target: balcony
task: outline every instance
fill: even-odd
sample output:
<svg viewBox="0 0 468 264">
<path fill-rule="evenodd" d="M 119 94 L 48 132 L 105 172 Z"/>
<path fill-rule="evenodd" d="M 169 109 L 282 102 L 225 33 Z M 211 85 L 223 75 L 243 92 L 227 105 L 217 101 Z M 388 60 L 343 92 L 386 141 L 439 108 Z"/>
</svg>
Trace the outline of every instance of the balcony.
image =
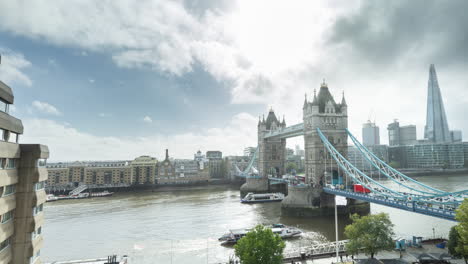
<svg viewBox="0 0 468 264">
<path fill-rule="evenodd" d="M 16 208 L 16 195 L 14 194 L 9 194 L 11 195 L 4 196 L 0 198 L 0 214 L 3 214 Z"/>
<path fill-rule="evenodd" d="M 14 231 L 14 219 L 10 219 L 10 220 L 4 223 L 0 223 L 0 242 L 3 241 L 12 235 L 13 235 Z"/>
<path fill-rule="evenodd" d="M 11 245 L 6 248 L 0 251 L 0 264 L 9 264 L 12 258 L 12 247 Z"/>
</svg>

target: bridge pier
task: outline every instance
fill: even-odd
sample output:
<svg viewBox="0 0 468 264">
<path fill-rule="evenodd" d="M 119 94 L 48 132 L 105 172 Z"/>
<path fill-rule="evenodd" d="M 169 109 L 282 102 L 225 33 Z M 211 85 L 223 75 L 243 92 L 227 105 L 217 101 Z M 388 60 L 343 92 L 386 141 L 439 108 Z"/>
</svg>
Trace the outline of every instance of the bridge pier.
<svg viewBox="0 0 468 264">
<path fill-rule="evenodd" d="M 307 185 L 288 185 L 288 195 L 282 202 L 281 206 L 283 215 L 305 217 L 326 216 L 330 216 L 334 215 L 334 196 L 323 192 L 321 188 L 317 188 Z M 351 214 L 355 213 L 362 214 L 366 214 L 370 213 L 370 204 L 361 200 L 348 199 L 348 206 L 338 206 L 338 214 L 342 215 L 345 214 Z"/>
<path fill-rule="evenodd" d="M 247 193 L 251 192 L 256 193 L 264 193 L 269 191 L 269 186 L 268 179 L 266 178 L 246 178 L 246 182 L 240 187 L 241 195 L 243 198 Z"/>
</svg>

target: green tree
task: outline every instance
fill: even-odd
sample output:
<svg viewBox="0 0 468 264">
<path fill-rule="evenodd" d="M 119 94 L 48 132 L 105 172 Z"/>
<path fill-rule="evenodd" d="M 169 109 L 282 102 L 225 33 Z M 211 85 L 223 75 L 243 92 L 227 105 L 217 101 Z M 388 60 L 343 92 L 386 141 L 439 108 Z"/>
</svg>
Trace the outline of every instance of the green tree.
<svg viewBox="0 0 468 264">
<path fill-rule="evenodd" d="M 289 173 L 293 172 L 292 171 L 292 170 L 296 170 L 297 172 L 297 167 L 296 163 L 292 162 L 288 162 L 290 163 L 287 163 L 286 167 L 286 171 Z"/>
<path fill-rule="evenodd" d="M 390 166 L 393 168 L 400 168 L 400 163 L 396 161 L 392 161 L 389 163 L 389 167 Z"/>
<path fill-rule="evenodd" d="M 468 198 L 465 198 L 461 205 L 460 205 L 456 211 L 455 219 L 460 222 L 458 224 L 455 228 L 458 235 L 459 240 L 457 242 L 455 249 L 457 256 L 463 257 L 466 263 L 468 264 Z"/>
<path fill-rule="evenodd" d="M 346 246 L 346 250 L 351 254 L 356 254 L 361 251 L 373 258 L 376 253 L 383 250 L 390 250 L 394 248 L 394 243 L 392 237 L 394 235 L 393 226 L 387 214 L 383 213 L 371 215 L 360 217 L 359 215 L 355 214 L 350 217 L 353 223 L 345 227 L 345 234 L 349 241 Z"/>
<path fill-rule="evenodd" d="M 266 228 L 262 225 L 257 225 L 254 230 L 247 233 L 246 236 L 240 239 L 235 246 L 235 253 L 243 264 L 281 264 L 283 258 L 282 254 L 285 247 L 285 244 L 279 235 L 273 233 L 271 229 Z"/>
</svg>

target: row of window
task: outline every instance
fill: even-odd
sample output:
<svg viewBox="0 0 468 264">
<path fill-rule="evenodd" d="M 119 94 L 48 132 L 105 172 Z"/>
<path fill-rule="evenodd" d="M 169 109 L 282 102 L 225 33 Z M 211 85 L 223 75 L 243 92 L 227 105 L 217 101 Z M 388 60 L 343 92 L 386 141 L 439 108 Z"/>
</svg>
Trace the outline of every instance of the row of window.
<svg viewBox="0 0 468 264">
<path fill-rule="evenodd" d="M 4 197 L 15 193 L 16 191 L 16 184 L 11 184 L 13 185 L 9 185 L 0 187 L 0 197 Z"/>
<path fill-rule="evenodd" d="M 19 139 L 19 134 L 3 129 L 0 129 L 0 140 L 2 141 L 14 143 L 18 143 Z"/>
<path fill-rule="evenodd" d="M 12 219 L 13 219 L 14 214 L 14 210 L 10 210 L 12 211 L 9 211 L 0 216 L 1 219 L 0 220 L 2 224 L 7 222 Z"/>
<path fill-rule="evenodd" d="M 6 248 L 10 245 L 10 238 L 8 238 L 6 239 L 0 243 L 0 252 Z"/>
<path fill-rule="evenodd" d="M 13 169 L 17 168 L 17 167 L 19 163 L 19 159 L 11 158 L 0 158 L 0 169 Z"/>
<path fill-rule="evenodd" d="M 42 212 L 43 210 L 43 204 L 42 204 L 35 206 L 33 209 L 33 216 L 34 216 Z"/>
</svg>

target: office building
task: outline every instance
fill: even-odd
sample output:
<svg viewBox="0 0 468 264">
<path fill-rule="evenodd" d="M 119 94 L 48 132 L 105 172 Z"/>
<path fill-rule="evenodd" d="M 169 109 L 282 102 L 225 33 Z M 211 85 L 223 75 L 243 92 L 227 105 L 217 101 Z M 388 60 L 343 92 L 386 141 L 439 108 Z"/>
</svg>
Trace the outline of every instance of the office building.
<svg viewBox="0 0 468 264">
<path fill-rule="evenodd" d="M 462 131 L 460 130 L 451 130 L 450 132 L 451 142 L 455 142 L 454 143 L 458 142 L 462 142 Z"/>
<path fill-rule="evenodd" d="M 461 168 L 465 165 L 464 143 L 431 143 L 429 144 L 422 144 L 399 146 L 389 147 L 389 153 L 390 161 L 398 165 L 402 168 L 414 168 L 437 169 L 450 169 Z"/>
<path fill-rule="evenodd" d="M 40 263 L 40 251 L 43 244 L 42 230 L 44 222 L 43 209 L 46 198 L 44 187 L 48 176 L 45 166 L 49 153 L 47 146 L 36 144 L 19 144 L 20 136 L 23 132 L 22 121 L 10 115 L 9 108 L 14 102 L 14 97 L 10 87 L 0 81 L 0 263 Z"/>
<path fill-rule="evenodd" d="M 388 125 L 387 130 L 388 128 L 389 142 L 389 146 L 408 145 L 412 145 L 417 143 L 417 141 L 416 126 L 414 125 L 400 126 L 399 122 L 395 119 L 394 122 Z"/>
<path fill-rule="evenodd" d="M 364 123 L 362 129 L 362 141 L 365 146 L 381 145 L 380 144 L 380 140 L 379 127 L 369 120 L 366 122 L 368 123 Z"/>
<path fill-rule="evenodd" d="M 451 142 L 451 139 L 446 115 L 443 102 L 435 68 L 434 64 L 431 64 L 429 71 L 428 90 L 427 103 L 427 107 L 426 122 L 424 138 L 428 139 L 431 142 L 436 143 Z"/>
</svg>

